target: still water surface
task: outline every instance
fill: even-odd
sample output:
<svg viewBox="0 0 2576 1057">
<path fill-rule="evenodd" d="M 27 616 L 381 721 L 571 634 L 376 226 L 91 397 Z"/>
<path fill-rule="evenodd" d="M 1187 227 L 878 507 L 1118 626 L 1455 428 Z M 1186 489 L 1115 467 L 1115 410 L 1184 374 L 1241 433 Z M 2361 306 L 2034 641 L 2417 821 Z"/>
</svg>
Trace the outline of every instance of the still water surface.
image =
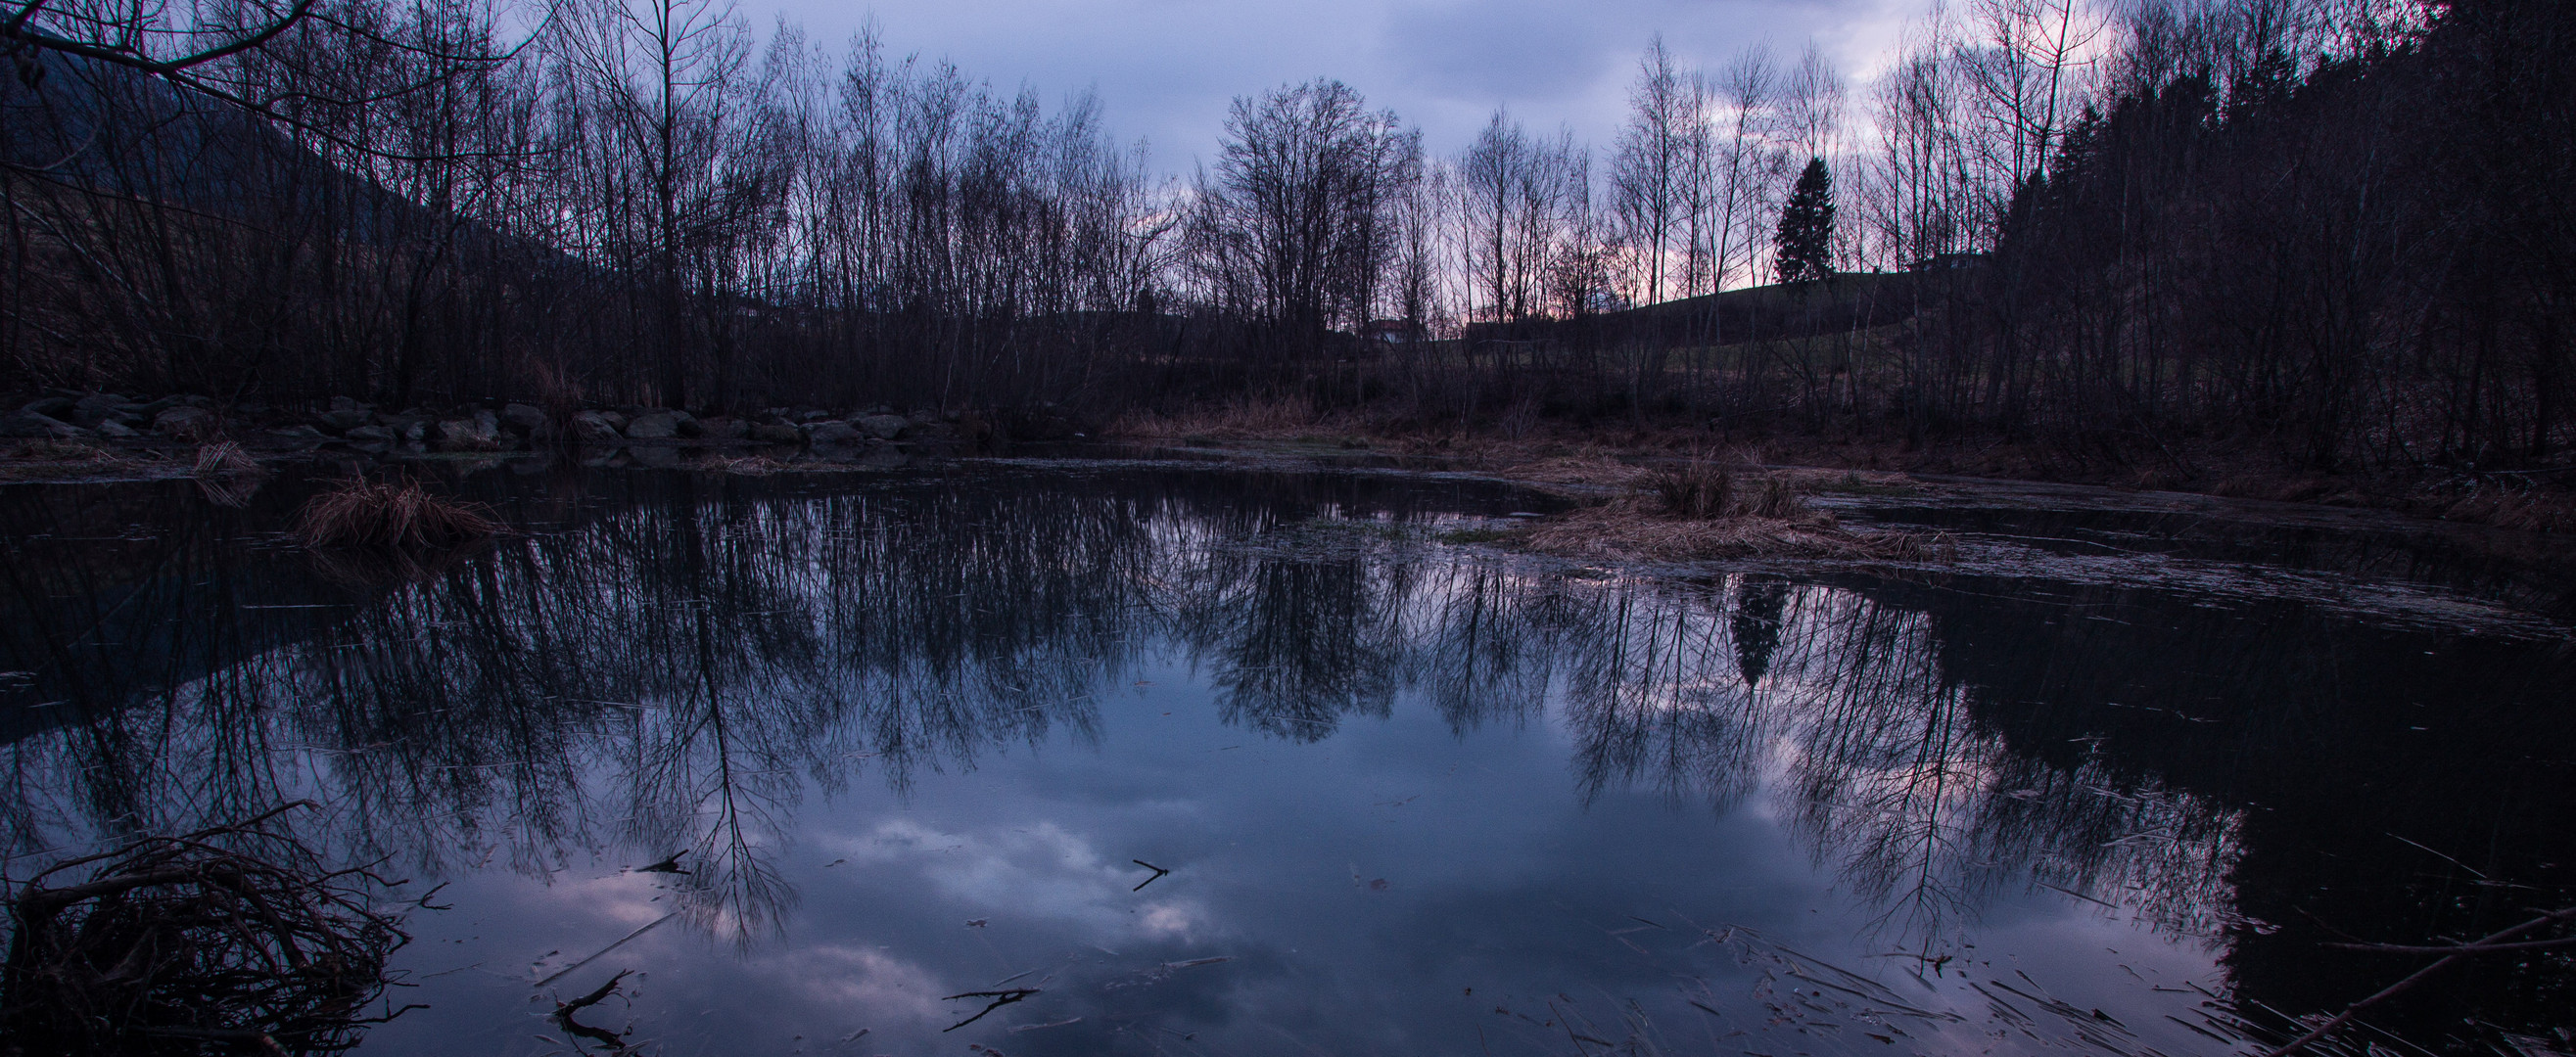
<svg viewBox="0 0 2576 1057">
<path fill-rule="evenodd" d="M 1614 571 L 1543 562 L 1447 539 L 1553 501 L 1473 479 L 1112 464 L 995 464 L 939 474 L 766 479 L 521 465 L 456 481 L 527 533 L 435 569 L 395 570 L 289 549 L 274 536 L 311 485 L 280 482 L 233 510 L 180 483 L 0 488 L 5 833 L 13 876 L 116 832 L 182 830 L 309 797 L 297 829 L 350 862 L 382 857 L 447 909 L 414 911 L 394 1004 L 425 1003 L 370 1033 L 366 1054 L 571 1053 L 546 1012 L 631 969 L 591 1019 L 663 1054 L 1382 1054 L 2256 1052 L 2284 1017 L 2335 1009 L 2422 964 L 2323 943 L 2475 936 L 2576 900 L 2576 736 L 2566 580 L 2487 540 L 2186 511 L 1892 497 L 1839 499 L 1844 514 L 1962 532 L 1959 563 L 1906 570 L 1797 565 Z M 2373 1019 L 2383 1047 L 2566 1049 L 2576 976 L 2564 954 L 2473 964 Z M 1036 989 L 959 1028 L 991 1000 L 947 995 Z"/>
</svg>

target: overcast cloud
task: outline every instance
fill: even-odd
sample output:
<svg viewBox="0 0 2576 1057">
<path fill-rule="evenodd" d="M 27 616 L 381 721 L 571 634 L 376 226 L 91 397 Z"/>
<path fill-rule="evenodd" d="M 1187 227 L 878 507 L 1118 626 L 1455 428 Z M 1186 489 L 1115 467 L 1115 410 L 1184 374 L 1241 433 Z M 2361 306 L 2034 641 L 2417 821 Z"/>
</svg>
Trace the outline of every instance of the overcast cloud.
<svg viewBox="0 0 2576 1057">
<path fill-rule="evenodd" d="M 740 12 L 762 32 L 780 15 L 804 25 L 812 41 L 838 51 L 871 13 L 879 21 L 889 54 L 945 58 L 1003 91 L 1030 84 L 1052 103 L 1087 86 L 1099 91 L 1110 126 L 1122 139 L 1147 139 L 1154 169 L 1181 174 L 1214 155 L 1227 105 L 1233 97 L 1316 76 L 1335 77 L 1424 130 L 1429 149 L 1446 154 L 1463 148 L 1499 104 L 1538 131 L 1570 126 L 1578 139 L 1605 147 L 1615 135 L 1638 55 L 1657 31 L 1685 63 L 1715 66 L 1745 46 L 1766 41 L 1788 61 L 1813 38 L 1854 81 L 1872 74 L 1924 0 L 1318 0 L 1299 3 L 1229 3 L 1175 0 L 1019 0 L 869 5 L 820 0 L 740 0 Z"/>
</svg>

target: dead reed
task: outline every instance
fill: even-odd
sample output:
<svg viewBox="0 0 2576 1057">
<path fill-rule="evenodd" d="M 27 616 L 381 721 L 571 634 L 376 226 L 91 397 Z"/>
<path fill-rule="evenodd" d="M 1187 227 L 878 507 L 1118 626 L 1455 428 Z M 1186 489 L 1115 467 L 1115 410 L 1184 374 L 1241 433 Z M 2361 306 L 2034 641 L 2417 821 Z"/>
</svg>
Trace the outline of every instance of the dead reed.
<svg viewBox="0 0 2576 1057">
<path fill-rule="evenodd" d="M 268 476 L 267 471 L 237 443 L 229 439 L 216 441 L 200 446 L 195 456 L 192 475 L 204 496 L 218 505 L 235 508 L 245 506 Z"/>
<path fill-rule="evenodd" d="M 237 442 L 230 440 L 218 440 L 199 447 L 194 458 L 193 475 L 201 479 L 265 473 L 263 469 Z"/>
<path fill-rule="evenodd" d="M 313 850 L 270 824 L 297 802 L 249 821 L 173 837 L 147 837 L 110 852 L 61 862 L 19 886 L 8 901 L 13 932 L 0 984 L 0 1050 L 30 1054 L 195 1055 L 217 1053 L 313 1054 L 342 1052 L 356 1045 L 364 1025 L 387 1018 L 364 1016 L 386 985 L 386 958 L 408 940 L 397 918 L 378 909 L 388 883 L 361 869 L 328 870 Z"/>
<path fill-rule="evenodd" d="M 314 496 L 299 511 L 289 537 L 308 547 L 364 547 L 398 551 L 447 548 L 488 539 L 501 533 L 505 527 L 475 505 L 429 494 L 414 480 L 380 483 L 354 477 L 337 488 Z"/>
<path fill-rule="evenodd" d="M 739 476 L 770 476 L 784 473 L 813 472 L 818 468 L 789 462 L 764 455 L 737 455 L 711 454 L 688 463 L 687 467 L 693 470 Z"/>
</svg>

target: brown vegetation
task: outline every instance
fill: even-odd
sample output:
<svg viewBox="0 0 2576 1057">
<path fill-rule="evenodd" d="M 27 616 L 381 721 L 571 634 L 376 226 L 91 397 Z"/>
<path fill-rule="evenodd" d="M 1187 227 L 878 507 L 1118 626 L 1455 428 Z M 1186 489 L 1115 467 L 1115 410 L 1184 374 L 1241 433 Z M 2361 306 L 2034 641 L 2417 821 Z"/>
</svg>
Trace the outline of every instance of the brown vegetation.
<svg viewBox="0 0 2576 1057">
<path fill-rule="evenodd" d="M 338 488 L 314 496 L 299 511 L 289 537 L 309 547 L 347 546 L 399 551 L 447 548 L 488 539 L 502 532 L 505 527 L 476 506 L 429 494 L 415 481 L 382 484 L 355 477 Z"/>
<path fill-rule="evenodd" d="M 1504 534 L 1500 541 L 1540 553 L 1581 559 L 1671 561 L 1737 558 L 1788 558 L 1926 562 L 1946 556 L 1946 539 L 1905 532 L 1861 532 L 1842 527 L 1832 514 L 1809 506 L 1799 471 L 1767 471 L 1742 460 L 1731 464 L 1701 456 L 1636 474 L 1634 490 L 1602 503 L 1583 507 Z"/>
<path fill-rule="evenodd" d="M 210 501 L 222 506 L 237 508 L 244 506 L 268 476 L 268 472 L 235 441 L 220 440 L 201 446 L 195 456 L 192 475 L 203 495 Z"/>
</svg>

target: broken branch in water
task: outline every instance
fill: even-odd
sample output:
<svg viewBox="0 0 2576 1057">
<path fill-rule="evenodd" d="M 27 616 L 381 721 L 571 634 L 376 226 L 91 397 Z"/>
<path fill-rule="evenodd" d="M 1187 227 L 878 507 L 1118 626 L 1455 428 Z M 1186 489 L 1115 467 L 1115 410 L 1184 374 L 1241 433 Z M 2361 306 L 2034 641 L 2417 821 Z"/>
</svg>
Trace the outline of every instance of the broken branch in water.
<svg viewBox="0 0 2576 1057">
<path fill-rule="evenodd" d="M 1155 871 L 1153 875 L 1131 888 L 1131 892 L 1139 891 L 1147 885 L 1170 873 L 1169 869 L 1159 867 L 1139 859 L 1130 859 L 1136 864 Z"/>
<path fill-rule="evenodd" d="M 1034 988 L 1018 988 L 998 991 L 978 991 L 946 996 L 943 1001 L 971 998 L 990 998 L 990 1002 L 983 1010 L 943 1030 L 943 1033 L 956 1030 L 973 1023 L 1003 1006 L 1019 1002 L 1041 992 Z"/>
<path fill-rule="evenodd" d="M 542 987 L 572 972 L 581 968 L 676 916 L 674 911 L 637 928 L 628 934 L 591 955 L 537 981 L 534 986 Z"/>
<path fill-rule="evenodd" d="M 623 1053 L 628 1050 L 622 1034 L 574 1021 L 573 1014 L 587 1007 L 598 1004 L 617 992 L 622 981 L 632 970 L 619 972 L 592 992 L 568 1002 L 559 1003 L 551 1017 L 564 1031 L 577 1037 L 589 1039 L 611 1048 L 611 1053 Z"/>
<path fill-rule="evenodd" d="M 679 859 L 689 853 L 686 848 L 663 860 L 647 866 L 635 868 L 634 872 L 653 872 L 685 875 L 690 872 L 678 865 Z"/>
<path fill-rule="evenodd" d="M 2287 1057 L 2302 1050 L 2349 1023 L 2364 1010 L 2408 990 L 2442 970 L 2473 954 L 2566 945 L 2564 941 L 2542 941 L 2536 944 L 2505 943 L 2513 937 L 2553 924 L 2576 920 L 2576 906 L 2553 911 L 2469 943 L 2450 947 L 2367 946 L 2363 948 L 2409 953 L 2443 952 L 2447 955 L 2384 989 L 2347 1007 L 2343 1012 L 2288 1043 L 2266 1053 L 2263 1057 Z M 2350 944 L 2331 944 L 2338 947 L 2354 947 Z"/>
</svg>

